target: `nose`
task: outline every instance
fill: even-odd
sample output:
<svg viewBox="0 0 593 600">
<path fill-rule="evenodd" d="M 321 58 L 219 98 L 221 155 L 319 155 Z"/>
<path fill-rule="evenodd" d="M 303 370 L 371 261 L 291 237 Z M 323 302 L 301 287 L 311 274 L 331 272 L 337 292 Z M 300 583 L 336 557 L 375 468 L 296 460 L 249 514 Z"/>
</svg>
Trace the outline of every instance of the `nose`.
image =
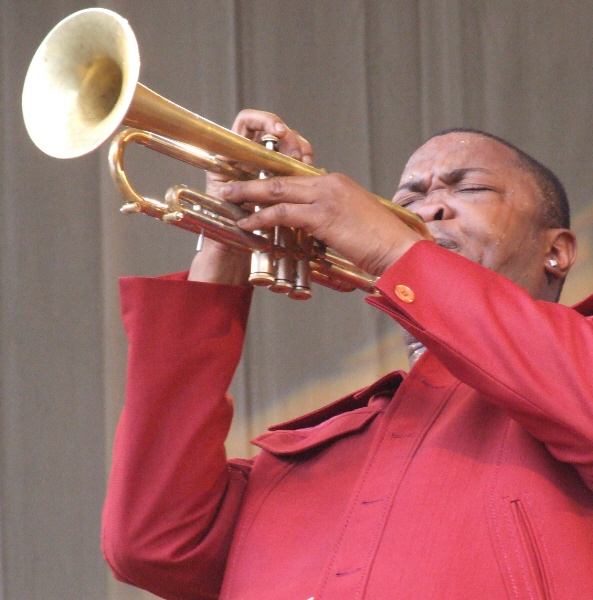
<svg viewBox="0 0 593 600">
<path fill-rule="evenodd" d="M 426 222 L 445 220 L 452 219 L 454 216 L 454 212 L 443 193 L 436 193 L 426 198 L 415 208 L 414 212 L 421 217 Z"/>
</svg>

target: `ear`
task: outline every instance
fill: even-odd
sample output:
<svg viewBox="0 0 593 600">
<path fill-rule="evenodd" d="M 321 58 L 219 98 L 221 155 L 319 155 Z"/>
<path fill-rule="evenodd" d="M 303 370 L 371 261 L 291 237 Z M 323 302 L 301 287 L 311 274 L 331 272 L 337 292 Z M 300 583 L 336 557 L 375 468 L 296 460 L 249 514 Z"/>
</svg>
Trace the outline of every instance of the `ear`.
<svg viewBox="0 0 593 600">
<path fill-rule="evenodd" d="M 551 229 L 547 231 L 547 251 L 545 255 L 545 259 L 544 268 L 549 278 L 554 278 L 561 281 L 565 279 L 576 259 L 577 253 L 577 245 L 576 238 L 573 232 L 567 229 Z"/>
</svg>

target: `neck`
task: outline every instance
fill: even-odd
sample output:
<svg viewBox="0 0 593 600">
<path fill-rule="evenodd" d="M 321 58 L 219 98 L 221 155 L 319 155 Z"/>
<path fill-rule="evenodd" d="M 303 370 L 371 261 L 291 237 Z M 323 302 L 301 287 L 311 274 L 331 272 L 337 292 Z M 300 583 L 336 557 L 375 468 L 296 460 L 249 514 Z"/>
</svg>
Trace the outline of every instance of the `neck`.
<svg viewBox="0 0 593 600">
<path fill-rule="evenodd" d="M 404 329 L 403 335 L 408 355 L 410 367 L 411 369 L 415 363 L 425 351 L 426 347 L 422 343 L 417 340 L 408 332 Z"/>
</svg>

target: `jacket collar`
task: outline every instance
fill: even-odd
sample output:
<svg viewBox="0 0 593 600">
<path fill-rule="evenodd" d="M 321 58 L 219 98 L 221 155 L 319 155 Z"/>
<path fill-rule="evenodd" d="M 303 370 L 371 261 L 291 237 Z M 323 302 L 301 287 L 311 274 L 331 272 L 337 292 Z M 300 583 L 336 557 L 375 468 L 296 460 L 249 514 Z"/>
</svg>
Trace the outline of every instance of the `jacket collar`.
<svg viewBox="0 0 593 600">
<path fill-rule="evenodd" d="M 357 409 L 366 406 L 370 398 L 377 394 L 387 392 L 394 394 L 397 389 L 403 380 L 405 373 L 401 371 L 395 371 L 384 376 L 369 386 L 346 396 L 326 406 L 290 421 L 269 427 L 269 431 L 292 429 L 300 429 L 315 426 L 339 414 Z"/>
</svg>

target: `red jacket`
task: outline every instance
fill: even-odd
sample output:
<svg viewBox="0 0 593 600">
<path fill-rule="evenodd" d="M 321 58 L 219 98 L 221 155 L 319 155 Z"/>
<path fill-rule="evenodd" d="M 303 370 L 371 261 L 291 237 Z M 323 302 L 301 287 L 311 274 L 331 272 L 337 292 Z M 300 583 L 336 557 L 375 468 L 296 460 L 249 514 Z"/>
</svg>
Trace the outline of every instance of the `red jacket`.
<svg viewBox="0 0 593 600">
<path fill-rule="evenodd" d="M 379 287 L 384 295 L 368 300 L 398 321 L 429 348 L 408 375 L 398 372 L 315 413 L 274 428 L 254 441 L 262 450 L 253 461 L 226 461 L 223 445 L 233 411 L 226 392 L 240 355 L 251 292 L 242 288 L 185 282 L 179 277 L 122 281 L 123 315 L 130 343 L 127 400 L 116 435 L 113 466 L 104 512 L 103 550 L 117 578 L 172 600 L 211 598 L 250 600 L 516 599 L 581 600 L 593 598 L 593 324 L 593 297 L 576 309 L 534 300 L 512 282 L 429 242 L 420 242 L 382 276 Z"/>
</svg>

